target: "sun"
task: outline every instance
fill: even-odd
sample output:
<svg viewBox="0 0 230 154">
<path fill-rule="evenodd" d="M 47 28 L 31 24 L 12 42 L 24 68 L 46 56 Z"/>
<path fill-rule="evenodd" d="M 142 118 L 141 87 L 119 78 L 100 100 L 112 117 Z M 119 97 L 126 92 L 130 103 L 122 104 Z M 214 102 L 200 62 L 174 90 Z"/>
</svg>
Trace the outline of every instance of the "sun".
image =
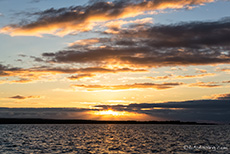
<svg viewBox="0 0 230 154">
<path fill-rule="evenodd" d="M 96 112 L 94 113 L 97 115 L 107 115 L 116 116 L 120 116 L 126 114 L 124 111 L 115 111 L 110 109 L 108 110 L 104 110 Z"/>
<path fill-rule="evenodd" d="M 108 110 L 103 110 L 93 111 L 87 112 L 91 115 L 91 119 L 106 120 L 133 120 L 142 121 L 149 120 L 153 117 L 151 117 L 145 114 L 132 112 L 124 111 L 118 111 L 110 109 L 106 109 Z"/>
</svg>

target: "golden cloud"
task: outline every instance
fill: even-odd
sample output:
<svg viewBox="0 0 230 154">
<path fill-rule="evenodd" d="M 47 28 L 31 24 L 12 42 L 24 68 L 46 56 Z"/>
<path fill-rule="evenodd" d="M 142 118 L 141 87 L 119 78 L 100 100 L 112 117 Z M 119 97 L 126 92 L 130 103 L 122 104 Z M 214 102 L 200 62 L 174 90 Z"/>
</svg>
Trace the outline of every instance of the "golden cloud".
<svg viewBox="0 0 230 154">
<path fill-rule="evenodd" d="M 58 68 L 40 67 L 36 67 L 38 68 L 22 69 L 2 69 L 0 74 L 2 78 L 3 77 L 15 77 L 19 78 L 17 80 L 9 78 L 7 79 L 10 81 L 1 81 L 0 83 L 27 83 L 35 81 L 44 79 L 47 80 L 51 80 L 48 78 L 53 78 L 53 75 L 60 74 L 73 74 L 77 73 L 77 75 L 73 75 L 67 79 L 69 79 L 74 80 L 87 77 L 91 77 L 95 76 L 95 73 L 116 73 L 135 72 L 147 72 L 147 70 L 143 69 L 122 68 L 109 68 L 97 67 L 77 68 Z"/>
<path fill-rule="evenodd" d="M 215 82 L 205 82 L 207 83 L 203 82 L 198 82 L 190 84 L 187 86 L 192 87 L 197 87 L 206 88 L 210 88 L 221 87 L 221 85 L 220 85 Z"/>
<path fill-rule="evenodd" d="M 40 37 L 44 34 L 50 34 L 60 36 L 81 32 L 89 31 L 93 29 L 97 22 L 104 22 L 117 19 L 123 18 L 134 17 L 138 15 L 142 14 L 146 11 L 150 11 L 168 9 L 178 9 L 190 6 L 191 5 L 201 5 L 205 3 L 209 3 L 215 1 L 213 0 L 160 0 L 152 0 L 146 1 L 144 0 L 140 2 L 131 1 L 127 2 L 123 1 L 105 2 L 97 2 L 87 6 L 78 8 L 79 6 L 76 7 L 64 8 L 57 10 L 52 9 L 46 10 L 42 12 L 39 12 L 35 15 L 40 15 L 40 17 L 35 21 L 28 24 L 19 24 L 9 25 L 4 27 L 0 29 L 0 33 L 8 34 L 12 36 L 36 36 Z"/>
<path fill-rule="evenodd" d="M 166 76 L 162 76 L 152 77 L 147 77 L 154 80 L 160 80 L 173 79 L 171 80 L 176 79 L 187 79 L 198 78 L 202 78 L 208 76 L 214 76 L 217 74 L 213 73 L 204 73 L 206 74 L 191 75 L 184 75 L 186 76 L 178 75 L 178 76 L 170 74 Z"/>
<path fill-rule="evenodd" d="M 77 85 L 72 85 L 72 87 L 81 88 L 85 89 L 89 91 L 102 90 L 122 90 L 139 89 L 155 89 L 160 90 L 172 88 L 176 86 L 182 85 L 185 83 L 177 82 L 165 82 L 160 84 L 150 83 L 137 83 L 133 84 L 117 85 L 83 85 L 85 84 Z"/>
</svg>

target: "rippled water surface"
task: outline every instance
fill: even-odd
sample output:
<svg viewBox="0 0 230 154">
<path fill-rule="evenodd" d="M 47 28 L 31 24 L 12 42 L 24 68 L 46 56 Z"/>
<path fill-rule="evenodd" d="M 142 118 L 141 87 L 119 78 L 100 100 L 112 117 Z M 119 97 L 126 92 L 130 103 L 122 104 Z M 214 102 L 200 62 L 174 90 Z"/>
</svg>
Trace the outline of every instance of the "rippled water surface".
<svg viewBox="0 0 230 154">
<path fill-rule="evenodd" d="M 59 125 L 52 124 L 48 125 L 42 124 L 35 124 L 33 125 L 0 125 L 0 153 L 81 153 L 134 153 L 177 153 L 221 153 L 225 154 L 230 153 L 230 126 L 208 126 L 192 125 L 194 126 L 186 125 L 149 125 L 133 124 L 129 125 L 121 124 L 77 124 Z"/>
</svg>

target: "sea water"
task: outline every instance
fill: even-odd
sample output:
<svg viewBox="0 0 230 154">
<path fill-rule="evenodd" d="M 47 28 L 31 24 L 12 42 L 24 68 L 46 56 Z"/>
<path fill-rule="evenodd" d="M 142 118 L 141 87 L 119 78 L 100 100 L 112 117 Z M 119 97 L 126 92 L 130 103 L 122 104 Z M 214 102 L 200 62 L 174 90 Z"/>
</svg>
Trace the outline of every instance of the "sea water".
<svg viewBox="0 0 230 154">
<path fill-rule="evenodd" d="M 0 153 L 4 153 L 8 154 L 15 153 L 77 153 L 81 154 L 94 153 L 138 153 L 142 154 L 147 153 L 159 153 L 163 154 L 172 153 L 180 154 L 195 153 L 221 153 L 225 154 L 230 153 L 230 125 L 167 125 L 145 124 L 64 124 L 7 124 L 5 125 L 0 125 Z"/>
</svg>

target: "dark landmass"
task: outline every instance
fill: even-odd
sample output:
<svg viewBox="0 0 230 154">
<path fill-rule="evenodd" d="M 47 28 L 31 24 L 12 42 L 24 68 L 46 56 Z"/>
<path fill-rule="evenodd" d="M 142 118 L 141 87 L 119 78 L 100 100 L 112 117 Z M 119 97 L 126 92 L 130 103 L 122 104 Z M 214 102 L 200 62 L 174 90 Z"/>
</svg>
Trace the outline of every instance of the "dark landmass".
<svg viewBox="0 0 230 154">
<path fill-rule="evenodd" d="M 172 121 L 106 121 L 88 120 L 79 120 L 61 119 L 35 119 L 13 118 L 0 118 L 0 124 L 169 124 L 186 125 L 217 125 L 213 123 L 204 123 L 190 122 Z"/>
</svg>

